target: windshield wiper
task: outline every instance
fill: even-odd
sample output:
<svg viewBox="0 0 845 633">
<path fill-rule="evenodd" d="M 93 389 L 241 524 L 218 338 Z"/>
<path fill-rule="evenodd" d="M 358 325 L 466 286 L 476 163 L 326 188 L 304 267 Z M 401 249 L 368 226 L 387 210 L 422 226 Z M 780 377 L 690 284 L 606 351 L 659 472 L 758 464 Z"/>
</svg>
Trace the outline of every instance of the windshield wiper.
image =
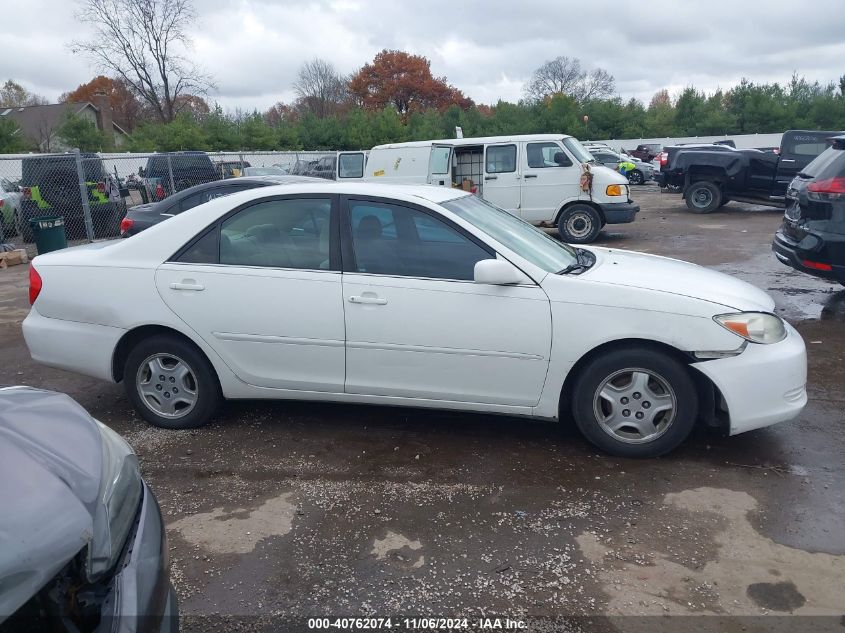
<svg viewBox="0 0 845 633">
<path fill-rule="evenodd" d="M 582 249 L 575 249 L 576 261 L 568 265 L 556 273 L 560 275 L 572 273 L 578 274 L 587 270 L 595 263 L 595 257 L 589 252 Z"/>
<path fill-rule="evenodd" d="M 572 273 L 579 273 L 589 269 L 590 266 L 582 263 L 573 263 L 558 271 L 556 274 L 561 275 Z"/>
</svg>

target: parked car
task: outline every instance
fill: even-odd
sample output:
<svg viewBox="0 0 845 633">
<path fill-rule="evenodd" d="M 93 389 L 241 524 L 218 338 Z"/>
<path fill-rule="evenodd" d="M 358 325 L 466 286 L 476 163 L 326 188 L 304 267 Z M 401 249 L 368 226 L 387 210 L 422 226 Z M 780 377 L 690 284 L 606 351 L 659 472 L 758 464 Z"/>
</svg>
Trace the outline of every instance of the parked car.
<svg viewBox="0 0 845 633">
<path fill-rule="evenodd" d="M 364 177 L 364 168 L 366 161 L 366 152 L 356 151 L 350 152 L 341 152 L 328 156 L 322 157 L 304 173 L 309 176 L 332 180 L 355 178 L 359 179 Z"/>
<path fill-rule="evenodd" d="M 301 160 L 296 160 L 289 171 L 290 175 L 305 175 L 316 165 L 317 161 L 315 160 Z"/>
<path fill-rule="evenodd" d="M 365 180 L 375 182 L 425 183 L 448 187 L 465 188 L 498 206 L 537 226 L 556 226 L 564 242 L 580 244 L 593 242 L 605 225 L 633 222 L 640 208 L 629 197 L 630 189 L 627 179 L 617 172 L 595 163 L 593 156 L 573 137 L 560 134 L 536 134 L 399 143 L 374 147 L 367 158 Z M 591 174 L 591 186 L 584 190 L 581 183 L 587 169 Z"/>
<path fill-rule="evenodd" d="M 777 154 L 754 149 L 738 150 L 726 145 L 686 146 L 670 147 L 660 159 L 661 168 L 657 178 L 659 185 L 682 193 L 688 209 L 695 213 L 710 213 L 733 199 L 783 208 L 787 186 L 797 173 L 828 147 L 830 138 L 843 132 L 793 130 L 785 132 L 782 138 L 780 150 Z"/>
<path fill-rule="evenodd" d="M 17 230 L 16 223 L 16 218 L 20 218 L 21 208 L 21 196 L 18 186 L 14 184 L 6 178 L 0 178 L 0 238 L 4 235 L 8 238 L 11 235 Z"/>
<path fill-rule="evenodd" d="M 174 632 L 178 631 L 178 600 L 168 578 L 168 549 L 164 524 L 156 498 L 141 477 L 137 459 L 130 446 L 115 432 L 91 417 L 81 406 L 64 394 L 22 387 L 0 388 L 0 523 L 0 630 L 11 632 L 40 631 L 61 632 L 149 631 Z"/>
<path fill-rule="evenodd" d="M 32 232 L 29 221 L 38 216 L 57 216 L 63 218 L 66 230 L 71 237 L 85 235 L 84 208 L 75 154 L 41 154 L 26 156 L 21 161 L 22 177 L 20 182 L 21 208 L 16 221 L 18 231 L 25 242 L 32 242 Z M 81 160 L 85 192 L 96 237 L 117 237 L 124 208 L 123 204 L 112 201 L 106 191 L 107 176 L 102 161 L 96 153 L 81 153 Z"/>
<path fill-rule="evenodd" d="M 643 144 L 639 144 L 635 150 L 626 150 L 626 153 L 645 162 L 651 162 L 662 150 L 662 145 L 658 143 L 647 143 Z"/>
<path fill-rule="evenodd" d="M 283 176 L 244 177 L 204 183 L 181 191 L 160 201 L 136 206 L 129 209 L 120 226 L 120 236 L 130 237 L 154 225 L 215 198 L 254 188 L 280 184 L 306 182 L 314 179 L 301 176 Z"/>
<path fill-rule="evenodd" d="M 628 181 L 632 184 L 641 185 L 652 179 L 654 172 L 653 166 L 634 157 L 624 156 L 611 150 L 597 148 L 589 150 L 598 162 L 610 168 L 615 170 L 621 161 L 630 161 L 637 167 L 626 174 Z"/>
<path fill-rule="evenodd" d="M 805 273 L 845 285 L 845 134 L 832 138 L 832 145 L 807 166 L 793 179 L 786 193 L 787 204 L 783 223 L 776 235 L 772 245 L 776 257 L 783 263 Z"/>
<path fill-rule="evenodd" d="M 264 176 L 283 175 L 287 175 L 288 171 L 282 167 L 274 166 L 265 166 L 261 167 L 245 167 L 241 175 L 246 177 L 255 176 Z"/>
<path fill-rule="evenodd" d="M 222 176 L 214 166 L 206 153 L 197 151 L 186 151 L 164 154 L 156 154 L 148 158 L 144 174 L 148 189 L 154 192 L 154 199 L 160 199 L 198 184 L 220 180 Z"/>
<path fill-rule="evenodd" d="M 259 188 L 216 199 L 129 239 L 69 249 L 36 257 L 30 269 L 31 310 L 23 324 L 24 337 L 34 361 L 112 382 L 124 382 L 129 399 L 144 419 L 163 428 L 191 428 L 208 423 L 223 398 L 299 399 L 464 410 L 559 420 L 572 418 L 590 442 L 615 455 L 650 457 L 676 448 L 698 421 L 735 434 L 794 418 L 806 404 L 806 354 L 800 334 L 773 313 L 774 301 L 763 291 L 729 276 L 677 260 L 614 249 L 569 247 L 470 192 L 443 187 L 382 185 L 346 182 Z"/>
</svg>

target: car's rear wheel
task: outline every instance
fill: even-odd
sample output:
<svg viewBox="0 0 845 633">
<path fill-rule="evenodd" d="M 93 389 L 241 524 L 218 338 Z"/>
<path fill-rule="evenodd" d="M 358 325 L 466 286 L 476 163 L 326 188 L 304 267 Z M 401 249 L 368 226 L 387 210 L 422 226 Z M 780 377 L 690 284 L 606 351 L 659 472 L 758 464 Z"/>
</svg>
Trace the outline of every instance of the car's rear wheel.
<svg viewBox="0 0 845 633">
<path fill-rule="evenodd" d="M 645 181 L 644 176 L 642 172 L 638 170 L 633 170 L 627 175 L 629 183 L 638 185 L 642 185 Z"/>
<path fill-rule="evenodd" d="M 686 204 L 689 210 L 695 213 L 703 214 L 710 213 L 718 208 L 722 203 L 721 201 L 722 197 L 720 189 L 716 184 L 705 181 L 698 181 L 690 185 L 685 192 Z"/>
<path fill-rule="evenodd" d="M 190 343 L 175 336 L 167 335 L 157 335 L 141 341 L 128 354 L 123 375 L 128 397 L 140 415 L 151 424 L 164 428 L 175 429 L 195 428 L 208 423 L 218 409 L 221 399 L 220 389 L 212 366 L 202 353 Z"/>
<path fill-rule="evenodd" d="M 602 219 L 594 208 L 584 204 L 576 204 L 569 207 L 562 212 L 558 220 L 558 229 L 563 242 L 579 244 L 594 242 L 600 231 L 602 226 Z"/>
<path fill-rule="evenodd" d="M 648 348 L 629 348 L 596 357 L 587 364 L 578 375 L 573 389 L 572 410 L 577 426 L 589 441 L 606 452 L 623 457 L 653 457 L 667 453 L 679 445 L 691 433 L 698 411 L 697 391 L 685 365 L 668 355 Z"/>
</svg>

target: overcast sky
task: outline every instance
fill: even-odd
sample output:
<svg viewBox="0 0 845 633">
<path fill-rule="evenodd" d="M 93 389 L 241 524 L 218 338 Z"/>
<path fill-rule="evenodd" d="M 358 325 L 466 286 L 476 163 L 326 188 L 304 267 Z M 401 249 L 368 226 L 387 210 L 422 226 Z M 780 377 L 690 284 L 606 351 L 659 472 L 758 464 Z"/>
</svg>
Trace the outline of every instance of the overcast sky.
<svg viewBox="0 0 845 633">
<path fill-rule="evenodd" d="M 208 96 L 226 108 L 265 109 L 278 101 L 292 99 L 291 84 L 301 63 L 317 55 L 330 61 L 343 73 L 353 72 L 383 48 L 400 49 L 430 58 L 434 75 L 443 76 L 479 104 L 518 99 L 533 69 L 546 60 L 562 55 L 579 57 L 586 68 L 603 67 L 616 78 L 618 93 L 625 98 L 636 97 L 647 102 L 658 89 L 667 88 L 674 94 L 690 83 L 707 91 L 733 86 L 743 75 L 756 82 L 787 81 L 794 71 L 826 83 L 845 73 L 845 0 L 759 0 L 634 0 L 625 2 L 542 0 L 428 0 L 424 2 L 405 0 L 194 0 L 199 17 L 193 31 L 193 56 L 214 78 L 218 88 Z M 86 32 L 74 19 L 73 0 L 6 0 L 0 25 L 0 80 L 9 77 L 51 100 L 95 76 L 97 69 L 84 57 L 72 55 L 64 44 Z"/>
</svg>

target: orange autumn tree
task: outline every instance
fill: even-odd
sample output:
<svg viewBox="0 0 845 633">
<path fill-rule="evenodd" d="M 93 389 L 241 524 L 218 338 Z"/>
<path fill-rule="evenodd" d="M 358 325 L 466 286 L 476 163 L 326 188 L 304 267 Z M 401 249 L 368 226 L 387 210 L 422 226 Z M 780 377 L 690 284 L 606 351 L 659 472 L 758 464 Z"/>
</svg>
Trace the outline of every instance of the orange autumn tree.
<svg viewBox="0 0 845 633">
<path fill-rule="evenodd" d="M 142 117 L 142 104 L 129 90 L 124 82 L 100 75 L 88 82 L 79 86 L 75 90 L 63 94 L 60 98 L 60 102 L 90 102 L 95 103 L 94 95 L 101 91 L 108 95 L 113 111 L 113 120 L 122 128 L 131 132 Z"/>
<path fill-rule="evenodd" d="M 460 91 L 446 82 L 446 77 L 437 78 L 432 75 L 429 61 L 425 57 L 396 50 L 383 50 L 375 56 L 372 63 L 365 64 L 349 81 L 349 92 L 365 109 L 379 111 L 391 104 L 403 118 L 412 112 L 425 110 L 433 108 L 442 111 L 452 105 L 457 105 L 463 109 L 469 108 L 473 102 Z"/>
</svg>

